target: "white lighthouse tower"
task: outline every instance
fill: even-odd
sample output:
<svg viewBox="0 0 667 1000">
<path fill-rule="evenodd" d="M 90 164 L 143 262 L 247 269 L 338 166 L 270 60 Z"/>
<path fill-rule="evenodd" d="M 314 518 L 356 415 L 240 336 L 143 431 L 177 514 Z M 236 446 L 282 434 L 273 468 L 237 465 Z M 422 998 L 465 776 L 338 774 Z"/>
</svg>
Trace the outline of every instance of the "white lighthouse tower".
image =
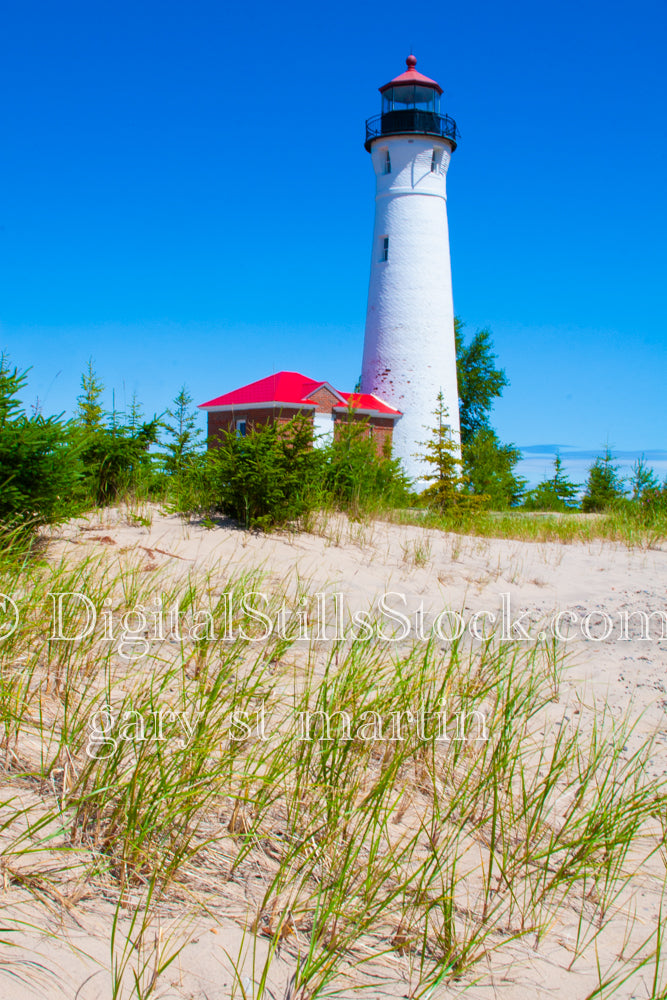
<svg viewBox="0 0 667 1000">
<path fill-rule="evenodd" d="M 454 440 L 459 444 L 460 436 L 451 273 L 446 198 L 446 174 L 458 134 L 455 121 L 440 111 L 441 86 L 415 70 L 417 59 L 411 55 L 407 60 L 407 71 L 380 88 L 383 111 L 366 122 L 366 148 L 371 154 L 376 177 L 376 204 L 361 384 L 362 392 L 375 394 L 402 412 L 393 433 L 393 450 L 419 488 L 425 485 L 423 477 L 428 467 L 415 456 L 433 424 L 438 393 L 442 391 Z"/>
</svg>

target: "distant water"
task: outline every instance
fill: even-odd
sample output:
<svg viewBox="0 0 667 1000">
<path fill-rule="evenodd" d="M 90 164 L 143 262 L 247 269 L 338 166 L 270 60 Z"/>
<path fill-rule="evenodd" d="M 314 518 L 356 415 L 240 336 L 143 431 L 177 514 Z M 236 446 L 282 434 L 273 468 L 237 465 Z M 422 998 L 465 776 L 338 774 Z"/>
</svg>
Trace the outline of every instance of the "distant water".
<svg viewBox="0 0 667 1000">
<path fill-rule="evenodd" d="M 603 455 L 604 449 L 590 450 L 578 450 L 566 445 L 546 444 L 521 446 L 522 458 L 516 468 L 518 474 L 528 480 L 529 487 L 534 485 L 553 475 L 553 465 L 556 452 L 560 453 L 564 471 L 573 482 L 584 485 L 587 479 L 589 469 L 597 457 Z M 646 462 L 655 472 L 661 483 L 667 475 L 667 450 L 625 451 L 612 451 L 613 459 L 621 476 L 627 478 L 631 476 L 633 463 L 643 455 Z"/>
</svg>

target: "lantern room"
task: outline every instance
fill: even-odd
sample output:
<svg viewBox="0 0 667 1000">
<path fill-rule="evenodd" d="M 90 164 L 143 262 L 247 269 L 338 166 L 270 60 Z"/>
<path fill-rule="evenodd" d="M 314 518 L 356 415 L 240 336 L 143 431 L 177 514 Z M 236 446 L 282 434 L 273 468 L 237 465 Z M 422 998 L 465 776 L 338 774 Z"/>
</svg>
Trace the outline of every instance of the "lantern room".
<svg viewBox="0 0 667 1000">
<path fill-rule="evenodd" d="M 441 96 L 443 92 L 439 84 L 416 70 L 416 56 L 410 55 L 406 60 L 407 70 L 379 89 L 382 96 L 381 114 L 366 120 L 366 148 L 370 150 L 372 139 L 382 136 L 411 133 L 437 135 L 449 140 L 454 150 L 458 135 L 456 124 L 448 115 L 441 114 Z"/>
<path fill-rule="evenodd" d="M 410 54 L 406 61 L 408 70 L 379 89 L 382 96 L 382 115 L 398 110 L 414 109 L 439 114 L 440 110 L 440 97 L 443 91 L 438 84 L 415 70 L 417 58 Z"/>
</svg>

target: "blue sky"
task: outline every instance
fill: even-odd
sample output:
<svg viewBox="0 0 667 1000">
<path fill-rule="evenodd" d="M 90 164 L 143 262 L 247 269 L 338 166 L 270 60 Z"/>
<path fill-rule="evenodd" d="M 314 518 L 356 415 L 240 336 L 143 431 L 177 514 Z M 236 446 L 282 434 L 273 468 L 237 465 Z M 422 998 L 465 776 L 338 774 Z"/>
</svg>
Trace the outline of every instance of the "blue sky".
<svg viewBox="0 0 667 1000">
<path fill-rule="evenodd" d="M 667 470 L 667 435 L 665 431 L 667 220 L 664 117 L 666 9 L 656 0 L 636 2 L 482 3 L 405 7 L 404 3 L 236 4 L 153 2 L 23 3 L 6 7 L 0 53 L 2 156 L 0 160 L 0 344 L 20 368 L 32 367 L 26 403 L 39 399 L 45 413 L 73 410 L 81 372 L 90 356 L 119 409 L 136 393 L 149 414 L 164 410 L 183 382 L 199 402 L 279 369 L 294 369 L 349 389 L 355 384 L 361 365 L 375 182 L 363 141 L 364 119 L 380 111 L 377 88 L 400 71 L 412 46 L 421 71 L 438 80 L 463 136 L 449 170 L 449 212 L 455 308 L 470 331 L 488 326 L 511 384 L 495 408 L 493 421 L 502 439 L 532 449 L 528 461 L 557 443 L 566 457 L 610 446 L 631 456 L 644 450 L 659 471 Z"/>
</svg>

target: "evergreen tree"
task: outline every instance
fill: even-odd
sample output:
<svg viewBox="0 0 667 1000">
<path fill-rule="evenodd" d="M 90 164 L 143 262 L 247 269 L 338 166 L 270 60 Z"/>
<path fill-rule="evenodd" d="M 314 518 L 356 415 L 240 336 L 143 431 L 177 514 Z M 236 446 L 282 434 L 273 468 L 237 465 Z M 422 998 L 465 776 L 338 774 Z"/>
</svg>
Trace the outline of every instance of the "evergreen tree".
<svg viewBox="0 0 667 1000">
<path fill-rule="evenodd" d="M 128 427 L 132 433 L 138 433 L 142 423 L 143 411 L 137 397 L 136 392 L 134 392 L 132 398 L 128 418 Z"/>
<path fill-rule="evenodd" d="M 254 427 L 245 437 L 238 437 L 234 431 L 222 432 L 216 439 L 216 446 L 183 468 L 184 496 L 192 478 L 203 484 L 211 505 L 234 517 L 247 527 L 267 530 L 277 525 L 296 520 L 313 508 L 320 486 L 324 449 L 313 448 L 313 424 L 306 418 L 299 416 L 282 425 L 274 421 Z"/>
<path fill-rule="evenodd" d="M 661 485 L 656 480 L 654 485 L 645 486 L 641 493 L 639 502 L 644 513 L 651 515 L 656 515 L 660 513 L 667 513 L 667 478 L 666 476 Z"/>
<path fill-rule="evenodd" d="M 104 410 L 100 403 L 104 390 L 104 386 L 99 379 L 93 367 L 92 357 L 88 362 L 87 370 L 81 375 L 81 384 L 82 392 L 77 398 L 77 407 L 76 422 L 89 431 L 97 431 L 103 426 Z"/>
<path fill-rule="evenodd" d="M 659 488 L 660 484 L 654 471 L 647 464 L 643 455 L 633 463 L 632 470 L 632 475 L 629 482 L 631 490 L 631 497 L 633 501 L 638 502 L 642 501 L 645 496 L 653 494 Z"/>
<path fill-rule="evenodd" d="M 463 448 L 463 468 L 467 483 L 466 487 L 469 492 L 484 499 L 485 504 L 493 509 L 500 510 L 518 505 L 521 501 L 527 480 L 515 474 L 515 466 L 521 458 L 521 451 L 512 444 L 502 445 L 492 428 L 480 427 Z"/>
<path fill-rule="evenodd" d="M 62 519 L 73 512 L 72 498 L 77 482 L 77 469 L 69 454 L 67 428 L 58 418 L 52 417 L 45 419 L 39 412 L 27 417 L 18 397 L 27 380 L 27 374 L 11 367 L 3 354 L 0 358 L 0 527 L 5 530 L 16 528 L 31 530 L 40 525 Z"/>
<path fill-rule="evenodd" d="M 399 459 L 392 459 L 390 442 L 386 440 L 383 454 L 378 453 L 376 441 L 369 432 L 369 426 L 366 420 L 357 418 L 351 405 L 346 416 L 337 419 L 333 439 L 324 449 L 323 488 L 336 507 L 353 511 L 378 502 L 398 506 L 408 504 L 409 482 L 403 472 Z"/>
<path fill-rule="evenodd" d="M 478 330 L 468 345 L 464 342 L 463 329 L 465 325 L 457 316 L 454 321 L 457 364 L 457 374 L 459 401 L 459 410 L 462 445 L 466 445 L 480 428 L 489 426 L 489 416 L 494 400 L 502 395 L 502 391 L 509 383 L 504 370 L 496 367 L 497 358 L 493 351 L 490 331 L 486 329 Z"/>
<path fill-rule="evenodd" d="M 460 499 L 459 491 L 464 482 L 461 472 L 461 462 L 459 449 L 453 435 L 451 426 L 448 422 L 448 411 L 445 405 L 442 390 L 437 397 L 437 403 L 434 412 L 436 419 L 435 427 L 431 431 L 431 439 L 419 444 L 426 450 L 417 456 L 432 467 L 432 473 L 428 473 L 423 477 L 431 483 L 423 493 L 424 498 L 432 502 L 442 510 L 446 509 L 459 503 Z"/>
<path fill-rule="evenodd" d="M 563 470 L 560 454 L 556 453 L 554 460 L 554 472 L 551 478 L 545 480 L 527 494 L 524 505 L 527 510 L 564 512 L 578 508 L 578 494 L 580 486 L 572 482 Z"/>
<path fill-rule="evenodd" d="M 611 506 L 619 499 L 623 497 L 625 492 L 622 479 L 618 472 L 618 465 L 613 461 L 613 457 L 607 445 L 603 456 L 599 456 L 589 470 L 587 483 L 582 501 L 582 510 L 586 512 L 593 512 L 602 511 Z"/>
<path fill-rule="evenodd" d="M 122 424 L 114 405 L 110 414 L 105 414 L 100 401 L 105 388 L 93 367 L 92 358 L 81 378 L 82 391 L 77 400 L 78 405 L 71 436 L 73 446 L 72 455 L 77 457 L 81 469 L 79 499 L 82 505 L 104 505 L 114 502 L 126 491 L 135 491 L 141 482 L 150 479 L 150 444 L 157 441 L 159 421 L 156 416 L 150 421 L 142 421 L 141 406 L 134 395 L 128 425 Z"/>
<path fill-rule="evenodd" d="M 167 409 L 167 414 L 171 419 L 173 423 L 163 425 L 171 440 L 166 443 L 165 467 L 168 472 L 173 474 L 181 471 L 189 456 L 196 452 L 199 438 L 202 434 L 202 430 L 196 426 L 197 422 L 197 414 L 192 405 L 193 399 L 184 384 L 172 402 L 172 408 Z"/>
</svg>

